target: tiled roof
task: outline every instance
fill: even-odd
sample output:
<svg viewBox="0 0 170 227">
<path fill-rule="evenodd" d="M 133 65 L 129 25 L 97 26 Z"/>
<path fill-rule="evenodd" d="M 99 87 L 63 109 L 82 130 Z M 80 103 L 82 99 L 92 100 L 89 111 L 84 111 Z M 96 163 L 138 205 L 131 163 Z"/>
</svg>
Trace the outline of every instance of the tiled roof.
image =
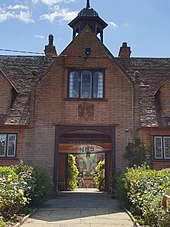
<svg viewBox="0 0 170 227">
<path fill-rule="evenodd" d="M 29 116 L 29 111 L 30 103 L 29 101 L 32 82 L 36 82 L 41 79 L 45 72 L 49 66 L 54 60 L 54 58 L 39 56 L 0 56 L 0 70 L 2 70 L 8 79 L 18 92 L 17 97 L 8 115 L 0 115 L 0 123 L 7 124 L 24 125 L 28 124 Z M 155 99 L 154 97 L 159 88 L 165 83 L 167 79 L 170 79 L 170 58 L 135 58 L 125 59 L 115 58 L 115 59 L 123 70 L 134 83 L 138 82 L 140 87 L 140 110 L 141 112 L 140 117 L 141 125 L 148 127 L 157 126 L 160 124 L 159 119 L 158 112 L 156 108 Z"/>
<path fill-rule="evenodd" d="M 32 82 L 37 82 L 42 76 L 53 60 L 52 58 L 41 56 L 11 56 L 3 55 L 1 56 L 0 57 L 0 69 L 5 75 L 11 83 L 14 86 L 18 93 L 17 97 L 8 115 L 4 115 L 0 117 L 0 123 L 7 124 L 21 125 L 25 125 L 28 124 L 29 105 L 29 101 Z"/>
<path fill-rule="evenodd" d="M 137 80 L 140 86 L 140 108 L 141 112 L 140 117 L 141 125 L 145 127 L 145 126 L 148 127 L 157 126 L 161 123 L 158 119 L 162 116 L 159 116 L 159 111 L 157 111 L 157 109 L 155 99 L 155 95 L 156 93 L 163 84 L 169 79 L 170 79 L 170 58 L 136 58 L 124 59 L 116 58 L 116 60 L 119 64 L 123 66 L 123 67 L 127 73 L 132 79 L 135 83 Z"/>
</svg>

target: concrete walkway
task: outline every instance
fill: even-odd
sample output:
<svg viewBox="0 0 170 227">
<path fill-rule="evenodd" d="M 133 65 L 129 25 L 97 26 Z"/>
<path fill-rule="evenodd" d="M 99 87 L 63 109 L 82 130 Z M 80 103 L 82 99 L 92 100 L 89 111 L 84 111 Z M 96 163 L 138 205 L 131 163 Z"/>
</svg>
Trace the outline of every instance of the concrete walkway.
<svg viewBox="0 0 170 227">
<path fill-rule="evenodd" d="M 41 208 L 30 218 L 21 227 L 133 227 L 134 225 L 131 219 L 128 215 L 123 209 L 120 205 L 118 201 L 113 199 L 106 193 L 98 192 L 93 189 L 81 189 L 76 192 L 62 192 L 54 199 L 50 200 Z"/>
</svg>

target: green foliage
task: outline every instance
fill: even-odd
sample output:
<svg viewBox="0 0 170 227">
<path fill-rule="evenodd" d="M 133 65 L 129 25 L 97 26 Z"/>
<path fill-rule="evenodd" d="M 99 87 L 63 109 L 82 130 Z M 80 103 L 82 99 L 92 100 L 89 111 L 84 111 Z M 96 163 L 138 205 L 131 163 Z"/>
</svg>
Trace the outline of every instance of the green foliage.
<svg viewBox="0 0 170 227">
<path fill-rule="evenodd" d="M 145 155 L 146 153 L 144 145 L 140 139 L 135 139 L 134 143 L 128 143 L 124 157 L 129 161 L 129 167 L 131 167 L 135 165 L 140 165 L 145 162 L 146 158 Z"/>
<path fill-rule="evenodd" d="M 71 154 L 69 154 L 68 157 L 68 189 L 71 190 L 75 190 L 77 187 L 77 181 L 79 173 L 78 169 L 76 165 L 75 157 Z"/>
<path fill-rule="evenodd" d="M 25 197 L 24 192 L 22 187 L 22 183 L 18 180 L 18 177 L 12 169 L 9 171 L 9 167 L 5 167 L 3 172 L 2 167 L 1 170 L 2 170 L 0 174 L 1 175 L 0 182 L 0 215 L 2 215 L 5 220 L 8 220 L 21 210 L 26 204 L 28 204 L 29 201 L 30 200 Z M 10 175 L 7 174 L 10 173 Z"/>
<path fill-rule="evenodd" d="M 4 166 L 5 167 L 0 166 L 0 178 L 5 177 L 7 178 L 9 175 L 13 180 L 17 180 L 18 178 L 17 174 L 14 172 L 13 168 Z"/>
<path fill-rule="evenodd" d="M 0 220 L 0 227 L 6 227 L 6 225 L 4 221 Z"/>
<path fill-rule="evenodd" d="M 52 186 L 47 175 L 44 170 L 39 168 L 26 165 L 23 165 L 21 162 L 21 164 L 15 167 L 15 172 L 18 173 L 19 178 L 22 183 L 23 181 L 23 188 L 25 192 L 25 193 L 30 200 L 31 205 L 38 206 L 43 204 L 47 199 L 51 197 L 52 193 Z"/>
<path fill-rule="evenodd" d="M 0 217 L 2 216 L 5 221 L 11 220 L 16 218 L 17 214 L 20 213 L 23 208 L 30 203 L 36 205 L 36 206 L 41 204 L 48 198 L 51 193 L 51 186 L 48 178 L 43 170 L 30 166 L 25 165 L 21 164 L 14 167 L 0 167 Z"/>
<path fill-rule="evenodd" d="M 141 166 L 127 169 L 124 173 L 117 174 L 116 179 L 117 179 L 116 183 L 116 187 L 118 195 L 126 201 L 130 208 L 132 213 L 135 215 L 140 216 L 144 223 L 141 224 L 146 224 L 153 227 L 170 227 L 169 216 L 162 210 L 162 197 L 164 193 L 170 192 L 170 169 L 161 170 L 161 171 L 152 170 L 146 165 Z"/>
<path fill-rule="evenodd" d="M 104 183 L 105 175 L 105 161 L 103 160 L 101 161 L 97 164 L 97 165 L 95 169 L 95 173 L 93 174 L 93 178 L 96 186 L 99 190 L 103 191 L 105 188 L 105 181 Z"/>
</svg>

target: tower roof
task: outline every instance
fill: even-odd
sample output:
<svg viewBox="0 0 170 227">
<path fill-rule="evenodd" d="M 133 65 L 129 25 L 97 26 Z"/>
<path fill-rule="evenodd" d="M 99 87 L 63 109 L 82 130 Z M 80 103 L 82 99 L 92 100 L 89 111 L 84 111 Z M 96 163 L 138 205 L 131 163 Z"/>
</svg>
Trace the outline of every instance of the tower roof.
<svg viewBox="0 0 170 227">
<path fill-rule="evenodd" d="M 99 16 L 97 12 L 92 8 L 90 6 L 90 2 L 91 1 L 87 0 L 86 5 L 86 7 L 81 10 L 78 14 L 78 16 Z"/>
<path fill-rule="evenodd" d="M 101 42 L 103 42 L 103 31 L 106 26 L 107 28 L 107 23 L 100 18 L 98 14 L 94 9 L 90 7 L 90 1 L 88 0 L 86 2 L 86 6 L 79 12 L 77 17 L 70 22 L 69 25 L 72 29 L 73 27 L 73 40 L 83 29 L 86 25 L 89 25 L 93 32 L 97 35 L 99 34 L 98 38 L 100 37 Z"/>
</svg>

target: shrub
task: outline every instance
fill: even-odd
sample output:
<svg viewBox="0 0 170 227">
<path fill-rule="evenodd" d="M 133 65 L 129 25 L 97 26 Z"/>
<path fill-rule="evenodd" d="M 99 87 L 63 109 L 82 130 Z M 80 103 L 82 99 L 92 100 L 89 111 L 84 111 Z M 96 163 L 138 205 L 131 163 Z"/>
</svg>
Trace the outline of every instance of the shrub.
<svg viewBox="0 0 170 227">
<path fill-rule="evenodd" d="M 69 154 L 68 157 L 68 189 L 73 190 L 75 190 L 77 187 L 77 179 L 79 172 L 76 165 L 75 157 L 71 154 Z"/>
<path fill-rule="evenodd" d="M 139 139 L 134 139 L 136 140 L 132 143 L 128 143 L 124 157 L 129 161 L 129 167 L 131 167 L 135 165 L 140 165 L 145 162 L 146 158 L 146 153 L 145 148 L 143 142 Z"/>
<path fill-rule="evenodd" d="M 18 181 L 18 177 L 16 173 L 9 167 L 4 167 L 4 169 L 1 168 L 1 171 L 0 176 L 1 174 L 0 183 L 0 215 L 2 215 L 5 220 L 8 220 L 15 216 L 15 214 L 19 212 L 28 202 L 28 199 L 25 197 L 24 192 L 22 188 L 22 184 Z M 10 175 L 7 174 L 10 173 Z"/>
<path fill-rule="evenodd" d="M 6 227 L 6 223 L 1 219 L 3 219 L 0 215 L 0 227 Z"/>
<path fill-rule="evenodd" d="M 18 175 L 20 182 L 22 182 L 23 188 L 27 197 L 30 199 L 30 204 L 33 205 L 38 206 L 43 204 L 47 199 L 51 197 L 52 193 L 52 186 L 47 175 L 43 169 L 26 165 L 23 165 L 21 162 L 21 164 L 15 167 L 15 171 Z"/>
<path fill-rule="evenodd" d="M 101 161 L 97 164 L 97 165 L 95 169 L 95 173 L 93 174 L 93 178 L 96 186 L 99 190 L 103 191 L 105 188 L 105 181 L 104 183 L 105 177 L 105 161 L 103 160 Z"/>
<path fill-rule="evenodd" d="M 30 166 L 25 165 L 22 163 L 14 167 L 0 167 L 0 217 L 2 217 L 2 221 L 0 218 L 1 223 L 3 220 L 7 221 L 16 218 L 17 214 L 21 212 L 24 207 L 29 204 L 36 205 L 36 206 L 41 204 L 50 197 L 52 192 L 52 188 L 48 178 L 44 171 L 41 169 Z"/>
<path fill-rule="evenodd" d="M 152 170 L 148 166 L 143 165 L 143 166 L 136 167 L 128 169 L 124 173 L 118 174 L 115 179 L 117 179 L 116 184 L 117 193 L 119 194 L 119 197 L 125 199 L 125 200 L 130 208 L 132 213 L 135 215 L 141 216 L 141 220 L 144 220 L 142 224 L 146 224 L 153 227 L 170 227 L 169 220 L 169 216 L 163 211 L 162 206 L 162 197 L 164 193 L 168 193 L 170 190 L 170 170 L 165 169 L 160 171 Z"/>
</svg>

